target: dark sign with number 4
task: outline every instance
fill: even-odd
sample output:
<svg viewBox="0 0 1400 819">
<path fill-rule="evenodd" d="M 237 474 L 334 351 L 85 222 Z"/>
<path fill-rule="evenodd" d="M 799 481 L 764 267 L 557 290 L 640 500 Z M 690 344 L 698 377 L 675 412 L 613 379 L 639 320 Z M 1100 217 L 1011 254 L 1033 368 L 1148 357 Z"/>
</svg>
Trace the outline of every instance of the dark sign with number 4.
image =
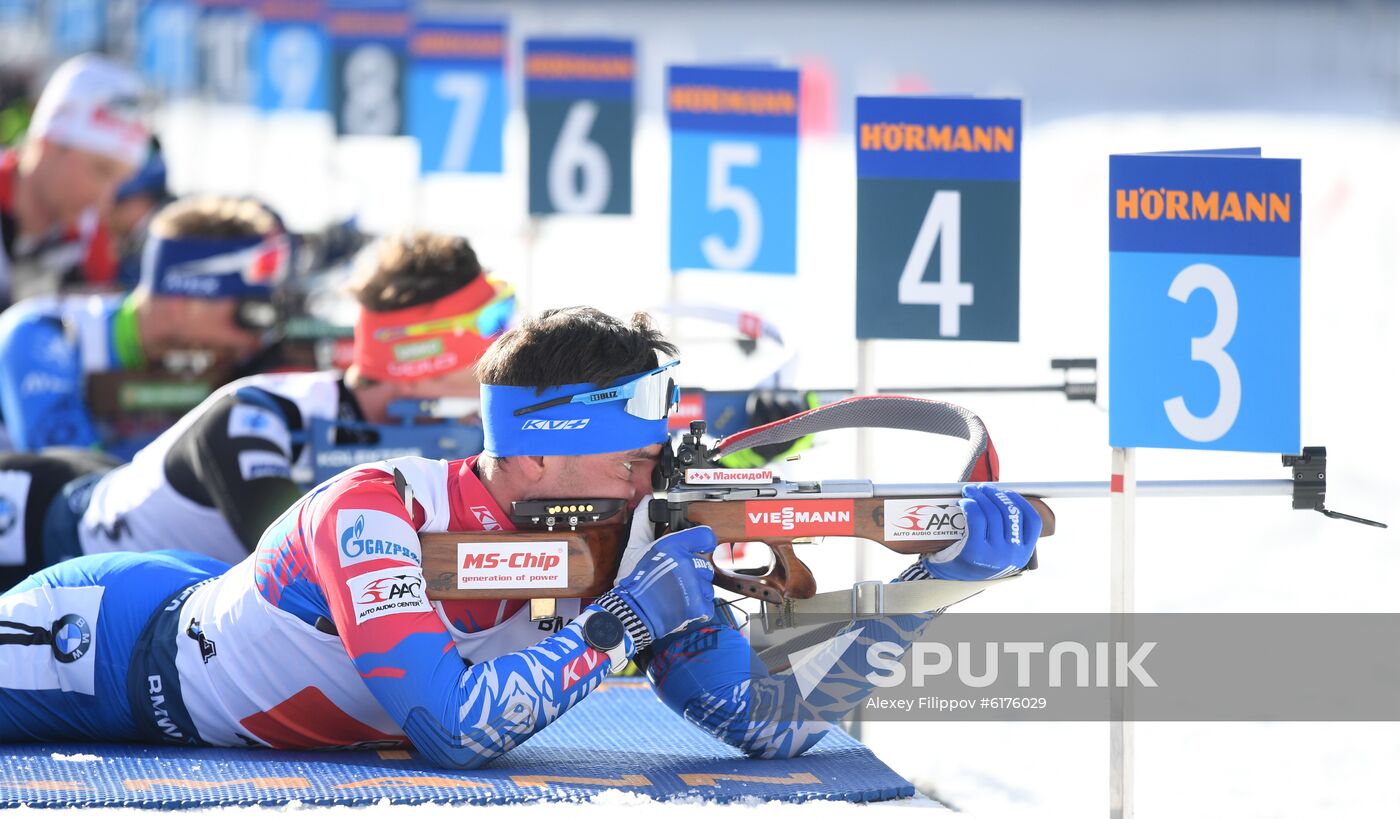
<svg viewBox="0 0 1400 819">
<path fill-rule="evenodd" d="M 1019 273 L 1021 101 L 963 98 L 858 98 L 857 103 L 857 338 L 1017 341 L 1019 336 Z"/>
</svg>

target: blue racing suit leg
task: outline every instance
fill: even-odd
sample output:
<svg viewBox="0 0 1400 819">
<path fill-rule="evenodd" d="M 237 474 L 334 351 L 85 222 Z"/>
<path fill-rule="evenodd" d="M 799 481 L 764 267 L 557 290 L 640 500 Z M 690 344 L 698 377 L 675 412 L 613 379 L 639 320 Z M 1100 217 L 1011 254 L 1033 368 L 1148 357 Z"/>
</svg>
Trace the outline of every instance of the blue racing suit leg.
<svg viewBox="0 0 1400 819">
<path fill-rule="evenodd" d="M 74 558 L 36 573 L 0 597 L 0 742 L 77 740 L 128 741 L 140 739 L 128 699 L 128 671 L 140 634 L 155 610 L 183 588 L 227 571 L 229 565 L 213 558 L 184 551 L 159 551 L 143 553 L 108 553 Z"/>
</svg>

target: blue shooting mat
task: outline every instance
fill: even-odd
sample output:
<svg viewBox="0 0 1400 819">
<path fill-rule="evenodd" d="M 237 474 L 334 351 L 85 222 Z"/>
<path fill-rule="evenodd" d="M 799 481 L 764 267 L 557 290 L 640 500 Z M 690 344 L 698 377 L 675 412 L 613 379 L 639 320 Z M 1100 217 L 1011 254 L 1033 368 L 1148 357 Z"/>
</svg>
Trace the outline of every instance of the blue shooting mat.
<svg viewBox="0 0 1400 819">
<path fill-rule="evenodd" d="M 912 797 L 916 789 L 850 736 L 836 728 L 808 753 L 792 760 L 751 760 L 685 722 L 657 699 L 647 683 L 637 680 L 609 681 L 556 722 L 487 767 L 467 772 L 433 768 L 408 750 L 296 752 L 261 750 L 82 744 L 0 746 L 0 807 L 122 807 L 176 809 L 228 806 L 278 806 L 296 800 L 305 804 L 367 806 L 386 798 L 396 804 L 438 802 L 481 805 L 585 800 L 609 788 L 621 789 L 661 800 L 702 798 L 722 803 L 743 800 L 867 802 Z"/>
</svg>

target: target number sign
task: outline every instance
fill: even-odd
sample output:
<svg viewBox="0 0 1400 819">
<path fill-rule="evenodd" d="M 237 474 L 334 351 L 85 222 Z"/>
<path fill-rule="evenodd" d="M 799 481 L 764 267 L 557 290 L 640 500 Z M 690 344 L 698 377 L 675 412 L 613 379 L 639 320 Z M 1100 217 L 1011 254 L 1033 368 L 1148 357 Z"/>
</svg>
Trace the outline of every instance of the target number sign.
<svg viewBox="0 0 1400 819">
<path fill-rule="evenodd" d="M 1256 148 L 1225 151 L 1113 156 L 1110 160 L 1110 272 L 1109 429 L 1111 446 L 1182 448 L 1293 453 L 1299 452 L 1300 161 L 1261 158 Z"/>
<path fill-rule="evenodd" d="M 796 273 L 797 176 L 799 74 L 795 69 L 674 66 L 668 70 L 667 111 L 671 135 L 671 198 L 670 261 L 672 271 L 693 269 L 792 275 Z"/>
<path fill-rule="evenodd" d="M 529 210 L 532 215 L 571 214 L 630 214 L 632 207 L 632 156 L 635 101 L 635 48 L 631 40 L 534 38 L 525 43 L 525 88 L 529 138 Z"/>
<path fill-rule="evenodd" d="M 1021 101 L 956 97 L 869 97 L 857 99 L 857 338 L 1017 341 L 1019 336 L 1020 165 Z"/>
</svg>

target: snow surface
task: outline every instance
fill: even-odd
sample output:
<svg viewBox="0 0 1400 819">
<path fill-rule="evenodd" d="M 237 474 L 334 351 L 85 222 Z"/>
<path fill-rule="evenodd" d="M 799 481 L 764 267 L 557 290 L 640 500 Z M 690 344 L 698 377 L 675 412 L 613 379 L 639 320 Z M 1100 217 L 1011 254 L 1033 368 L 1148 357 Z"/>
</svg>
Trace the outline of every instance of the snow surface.
<svg viewBox="0 0 1400 819">
<path fill-rule="evenodd" d="M 1048 381 L 1050 357 L 1097 356 L 1107 379 L 1107 157 L 1109 153 L 1261 144 L 1267 156 L 1303 158 L 1303 443 L 1329 446 L 1329 506 L 1395 523 L 1397 485 L 1395 279 L 1400 211 L 1399 126 L 1378 120 L 1298 114 L 1189 113 L 1068 116 L 1028 127 L 1024 142 L 1021 344 L 881 342 L 875 349 L 876 384 L 1006 384 Z M 524 218 L 524 125 L 517 110 L 508 122 L 506 177 L 437 179 L 416 186 L 416 149 L 408 140 L 349 140 L 337 147 L 324 120 L 282 116 L 266 122 L 247 112 L 182 106 L 167 111 L 164 130 L 178 189 L 261 193 L 303 229 L 355 212 L 371 230 L 417 225 L 466 233 L 487 265 L 518 284 L 532 308 L 587 302 L 620 313 L 678 298 L 757 309 L 778 322 L 801 350 L 797 383 L 804 387 L 853 387 L 854 154 L 849 136 L 803 142 L 798 278 L 666 274 L 667 137 L 657 116 L 641 115 L 636 142 L 635 218 L 557 220 L 534 225 Z M 1282 497 L 1184 501 L 1142 500 L 1138 508 L 1137 608 L 1157 612 L 1390 612 L 1400 604 L 1400 530 L 1371 529 L 1290 510 Z M 1137 816 L 1400 816 L 1400 731 L 1391 723 L 1155 723 L 1136 725 Z M 862 737 L 881 758 L 929 794 L 975 817 L 1098 816 L 1107 810 L 1108 726 L 1101 723 L 945 723 L 868 723 Z M 1109 464 L 1105 411 L 1051 396 L 966 396 L 994 434 L 1007 480 L 1107 480 Z M 1108 603 L 1108 504 L 1097 500 L 1057 501 L 1059 533 L 1042 547 L 1039 572 L 965 604 L 962 610 L 1025 612 L 1105 611 Z M 1139 462 L 1140 479 L 1285 477 L 1276 456 L 1143 450 Z M 882 481 L 950 480 L 927 469 L 938 464 L 938 444 L 894 433 L 876 435 L 876 478 Z M 832 434 L 800 462 L 784 467 L 790 477 L 854 477 L 854 435 Z M 632 794 L 604 793 L 587 805 L 500 807 L 492 815 L 607 815 L 657 812 L 657 806 Z M 691 352 L 686 380 L 712 388 L 748 386 L 762 366 Z M 850 550 L 832 541 L 804 553 L 827 589 L 851 580 Z M 850 813 L 846 805 L 757 805 L 767 815 Z M 875 577 L 893 576 L 903 562 L 877 549 L 869 554 Z M 667 805 L 667 814 L 745 813 L 745 807 Z M 424 806 L 396 810 L 425 817 L 464 809 Z M 856 813 L 899 811 L 907 806 L 874 805 Z"/>
<path fill-rule="evenodd" d="M 181 815 L 195 815 L 209 819 L 266 819 L 276 813 L 318 819 L 327 816 L 357 817 L 389 810 L 395 815 L 408 815 L 418 819 L 460 816 L 463 812 L 489 810 L 492 819 L 557 819 L 562 815 L 591 819 L 616 816 L 629 817 L 653 816 L 661 809 L 667 816 L 690 817 L 706 816 L 717 810 L 743 816 L 761 813 L 765 818 L 786 819 L 849 815 L 903 817 L 924 813 L 949 814 L 947 810 L 923 797 L 904 800 L 858 805 L 842 802 L 810 802 L 801 804 L 759 801 L 719 805 L 701 800 L 657 802 L 649 797 L 609 788 L 585 802 L 567 803 L 558 802 L 482 807 L 444 804 L 404 805 L 391 806 L 387 799 L 363 808 L 325 808 L 294 803 L 278 808 L 232 807 L 181 811 Z M 94 808 L 82 810 L 82 815 L 109 819 L 151 819 L 153 812 L 132 808 Z M 6 816 L 23 816 L 38 819 L 54 815 L 54 809 L 21 807 L 10 812 Z"/>
</svg>

